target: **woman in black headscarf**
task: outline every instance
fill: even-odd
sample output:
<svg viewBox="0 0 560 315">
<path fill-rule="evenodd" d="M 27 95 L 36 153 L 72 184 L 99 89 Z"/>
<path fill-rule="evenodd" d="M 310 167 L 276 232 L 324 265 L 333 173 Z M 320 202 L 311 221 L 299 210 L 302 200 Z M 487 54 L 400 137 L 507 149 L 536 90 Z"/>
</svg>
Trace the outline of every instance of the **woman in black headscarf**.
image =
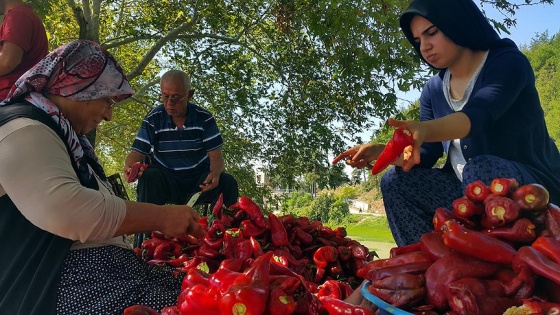
<svg viewBox="0 0 560 315">
<path fill-rule="evenodd" d="M 472 0 L 414 0 L 401 16 L 400 25 L 406 37 L 423 61 L 433 68 L 442 70 L 428 81 L 420 95 L 420 121 L 397 121 L 390 119 L 389 124 L 394 127 L 405 126 L 413 132 L 414 142 L 383 176 L 381 186 L 386 213 L 396 243 L 400 246 L 418 242 L 421 235 L 433 229 L 432 218 L 437 207 L 451 208 L 453 201 L 463 195 L 465 185 L 480 179 L 488 185 L 494 177 L 515 178 L 519 184 L 540 183 L 549 190 L 551 202 L 560 203 L 560 155 L 546 128 L 543 111 L 535 85 L 534 73 L 528 60 L 510 39 L 501 39 Z M 349 149 L 337 156 L 333 162 L 346 158 L 349 165 L 361 168 L 376 160 L 384 146 L 377 144 L 366 144 Z M 440 169 L 432 167 L 446 153 L 446 164 Z"/>
</svg>

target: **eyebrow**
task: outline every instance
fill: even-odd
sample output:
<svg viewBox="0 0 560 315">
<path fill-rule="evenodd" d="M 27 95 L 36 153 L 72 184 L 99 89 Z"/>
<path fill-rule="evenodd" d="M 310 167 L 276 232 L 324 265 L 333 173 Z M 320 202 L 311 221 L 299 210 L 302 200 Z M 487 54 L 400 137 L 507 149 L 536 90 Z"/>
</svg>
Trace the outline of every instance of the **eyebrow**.
<svg viewBox="0 0 560 315">
<path fill-rule="evenodd" d="M 420 33 L 423 35 L 425 35 L 431 31 L 429 30 L 431 30 L 436 27 L 436 26 L 432 24 L 432 25 L 427 28 L 423 31 Z M 418 37 L 414 37 L 414 40 L 418 40 L 420 38 Z"/>
</svg>

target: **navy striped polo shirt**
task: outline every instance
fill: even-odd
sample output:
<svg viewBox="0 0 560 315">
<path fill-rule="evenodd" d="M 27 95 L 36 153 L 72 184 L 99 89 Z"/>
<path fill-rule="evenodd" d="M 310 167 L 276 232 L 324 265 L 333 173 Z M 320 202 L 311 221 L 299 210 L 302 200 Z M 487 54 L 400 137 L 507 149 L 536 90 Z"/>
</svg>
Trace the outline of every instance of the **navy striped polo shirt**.
<svg viewBox="0 0 560 315">
<path fill-rule="evenodd" d="M 142 123 L 140 129 L 131 149 L 146 155 L 151 155 L 152 163 L 172 170 L 195 172 L 208 170 L 210 162 L 207 153 L 222 146 L 223 140 L 214 118 L 210 112 L 196 104 L 188 103 L 187 108 L 187 116 L 182 130 L 177 127 L 167 113 L 163 105 L 159 105 L 148 113 Z"/>
</svg>

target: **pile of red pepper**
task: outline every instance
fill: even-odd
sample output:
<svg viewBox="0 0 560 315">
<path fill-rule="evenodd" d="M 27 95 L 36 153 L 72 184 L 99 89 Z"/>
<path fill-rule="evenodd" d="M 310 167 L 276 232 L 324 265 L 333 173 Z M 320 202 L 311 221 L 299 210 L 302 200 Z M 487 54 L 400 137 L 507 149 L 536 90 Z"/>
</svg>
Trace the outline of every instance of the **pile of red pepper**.
<svg viewBox="0 0 560 315">
<path fill-rule="evenodd" d="M 547 190 L 542 185 L 532 184 L 521 186 L 513 179 L 495 178 L 489 186 L 480 181 L 468 184 L 464 196 L 453 202 L 453 209 L 437 208 L 433 220 L 434 230 L 423 235 L 418 243 L 391 249 L 390 258 L 372 261 L 358 271 L 357 275 L 371 281 L 368 291 L 395 306 L 416 314 L 439 314 L 500 315 L 507 311 L 513 314 L 560 314 L 560 208 L 550 202 Z"/>
<path fill-rule="evenodd" d="M 183 281 L 182 293 L 178 297 L 177 305 L 166 307 L 160 314 L 194 314 L 197 310 L 202 314 L 372 314 L 368 310 L 353 306 L 343 301 L 364 280 L 357 276 L 358 271 L 373 260 L 374 253 L 358 242 L 347 237 L 345 227 L 332 229 L 317 221 L 311 221 L 307 218 L 290 215 L 277 216 L 272 213 L 264 214 L 259 206 L 248 197 L 242 196 L 237 203 L 227 208 L 223 207 L 221 195 L 210 216 L 201 218 L 200 222 L 206 230 L 205 236 L 200 239 L 187 235 L 177 238 L 169 238 L 158 232 L 152 233 L 152 237 L 142 243 L 142 248 L 136 248 L 137 253 L 149 263 L 174 267 L 178 274 L 182 272 L 186 274 Z M 145 308 L 142 314 L 150 314 L 146 307 L 136 305 L 126 310 L 125 314 L 141 314 L 139 309 Z"/>
</svg>

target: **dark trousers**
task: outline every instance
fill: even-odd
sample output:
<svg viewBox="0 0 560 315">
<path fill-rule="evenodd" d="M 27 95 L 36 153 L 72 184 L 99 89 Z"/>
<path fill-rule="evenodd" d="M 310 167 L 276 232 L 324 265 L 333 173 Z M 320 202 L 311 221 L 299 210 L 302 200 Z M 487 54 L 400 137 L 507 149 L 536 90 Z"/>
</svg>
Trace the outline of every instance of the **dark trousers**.
<svg viewBox="0 0 560 315">
<path fill-rule="evenodd" d="M 147 169 L 143 171 L 143 175 L 139 178 L 137 190 L 138 196 L 138 201 L 152 203 L 162 205 L 167 203 L 176 204 L 186 204 L 191 195 L 201 190 L 199 185 L 203 183 L 209 172 L 200 172 L 196 174 L 188 175 L 183 173 L 170 171 L 166 169 L 150 165 Z M 197 204 L 204 203 L 209 203 L 214 204 L 221 193 L 223 193 L 224 206 L 228 207 L 238 201 L 238 186 L 237 182 L 233 176 L 226 173 L 221 173 L 218 186 L 213 190 L 203 193 L 198 199 Z"/>
<path fill-rule="evenodd" d="M 461 182 L 452 170 L 431 169 L 417 167 L 408 172 L 404 172 L 401 168 L 393 167 L 384 174 L 381 183 L 381 191 L 389 226 L 397 245 L 402 246 L 418 242 L 423 234 L 434 229 L 432 221 L 435 210 L 439 207 L 451 209 L 454 200 L 464 195 L 464 190 L 467 184 L 476 180 L 481 180 L 489 185 L 492 179 L 500 177 L 509 178 L 514 178 L 522 185 L 527 183 L 536 182 L 534 178 L 527 178 L 526 172 L 521 172 L 518 165 L 510 161 L 495 156 L 483 155 L 470 159 L 463 169 L 463 181 Z"/>
</svg>

